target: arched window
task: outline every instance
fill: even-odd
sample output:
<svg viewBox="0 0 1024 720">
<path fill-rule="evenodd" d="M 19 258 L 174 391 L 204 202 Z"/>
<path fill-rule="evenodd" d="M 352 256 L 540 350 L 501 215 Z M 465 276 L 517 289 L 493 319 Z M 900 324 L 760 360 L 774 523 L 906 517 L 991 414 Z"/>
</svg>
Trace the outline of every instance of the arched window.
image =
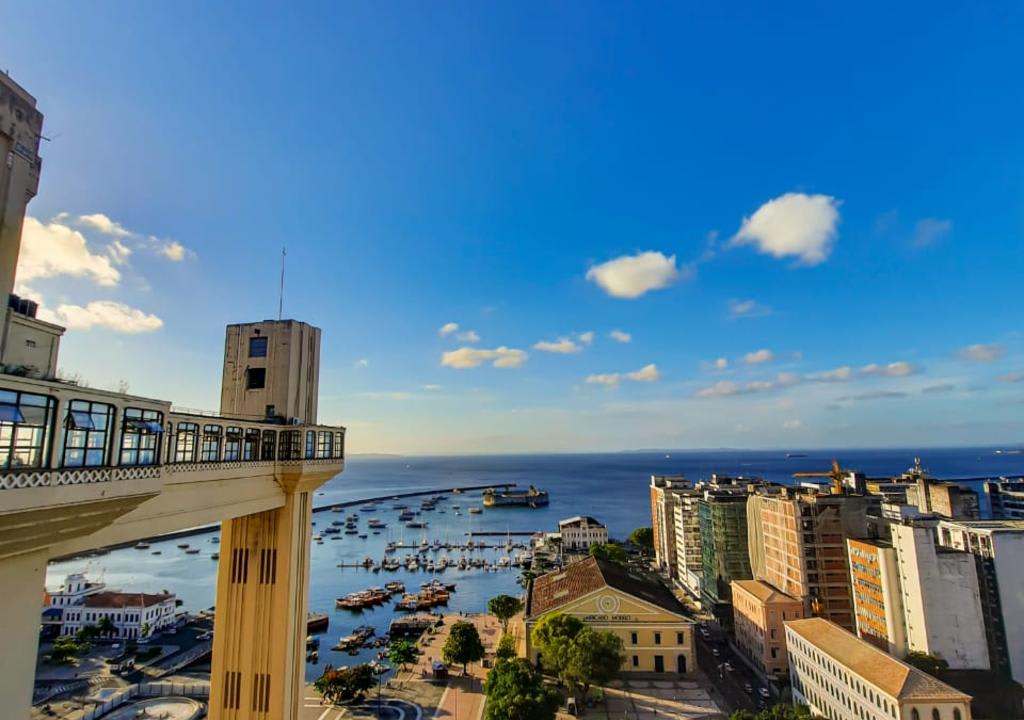
<svg viewBox="0 0 1024 720">
<path fill-rule="evenodd" d="M 915 708 L 911 710 L 911 720 L 921 720 L 919 711 Z"/>
<path fill-rule="evenodd" d="M 937 708 L 933 708 L 932 711 L 931 716 L 932 714 L 932 720 L 941 720 L 941 717 L 940 712 Z"/>
<path fill-rule="evenodd" d="M 962 716 L 961 712 L 959 708 L 954 708 L 953 713 L 953 720 L 962 720 Z"/>
</svg>

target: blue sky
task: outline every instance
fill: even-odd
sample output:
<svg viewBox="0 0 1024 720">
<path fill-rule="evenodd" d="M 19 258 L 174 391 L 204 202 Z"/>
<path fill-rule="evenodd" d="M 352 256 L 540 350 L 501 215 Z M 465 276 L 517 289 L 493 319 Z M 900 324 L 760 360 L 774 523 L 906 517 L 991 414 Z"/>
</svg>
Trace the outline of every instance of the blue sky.
<svg viewBox="0 0 1024 720">
<path fill-rule="evenodd" d="M 1024 338 L 1022 330 L 1024 135 L 1020 129 L 1023 9 L 1008 3 L 804 4 L 507 4 L 249 3 L 212 9 L 165 3 L 38 3 L 8 7 L 0 65 L 36 96 L 46 117 L 42 187 L 30 210 L 18 289 L 41 299 L 47 316 L 69 324 L 60 365 L 101 388 L 126 379 L 133 391 L 200 408 L 216 407 L 224 324 L 276 316 L 279 248 L 289 247 L 285 314 L 323 327 L 321 420 L 347 424 L 353 451 L 425 453 L 709 447 L 787 447 L 1012 443 L 1024 439 Z"/>
</svg>

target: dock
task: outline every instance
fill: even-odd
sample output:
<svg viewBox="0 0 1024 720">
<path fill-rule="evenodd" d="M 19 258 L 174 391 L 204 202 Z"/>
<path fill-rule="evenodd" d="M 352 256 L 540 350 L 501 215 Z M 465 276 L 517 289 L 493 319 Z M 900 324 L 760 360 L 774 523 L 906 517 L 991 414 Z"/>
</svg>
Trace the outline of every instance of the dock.
<svg viewBox="0 0 1024 720">
<path fill-rule="evenodd" d="M 499 484 L 491 484 L 455 487 L 413 491 L 348 501 L 338 502 L 312 508 L 313 513 L 329 511 L 335 508 L 346 508 L 373 503 L 382 503 L 398 499 L 446 494 L 451 494 L 455 490 L 462 492 L 481 490 L 491 488 L 500 489 L 498 488 L 508 489 L 516 487 L 516 483 L 501 483 Z"/>
</svg>

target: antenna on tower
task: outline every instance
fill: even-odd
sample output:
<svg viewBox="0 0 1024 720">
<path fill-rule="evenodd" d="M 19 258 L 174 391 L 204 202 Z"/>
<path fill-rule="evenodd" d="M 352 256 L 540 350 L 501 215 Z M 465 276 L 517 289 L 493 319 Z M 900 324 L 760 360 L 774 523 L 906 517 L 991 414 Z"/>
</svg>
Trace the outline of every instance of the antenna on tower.
<svg viewBox="0 0 1024 720">
<path fill-rule="evenodd" d="M 278 321 L 282 321 L 283 307 L 283 294 L 284 290 L 285 268 L 286 248 L 282 246 L 281 261 L 280 286 L 279 289 L 279 298 Z"/>
</svg>

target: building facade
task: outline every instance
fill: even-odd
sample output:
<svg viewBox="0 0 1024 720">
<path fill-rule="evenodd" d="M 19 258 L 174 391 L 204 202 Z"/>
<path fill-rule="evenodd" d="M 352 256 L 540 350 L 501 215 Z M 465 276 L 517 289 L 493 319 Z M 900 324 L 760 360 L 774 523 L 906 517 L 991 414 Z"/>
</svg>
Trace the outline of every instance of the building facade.
<svg viewBox="0 0 1024 720">
<path fill-rule="evenodd" d="M 523 620 L 526 658 L 543 665 L 543 658 L 532 644 L 531 632 L 541 618 L 549 613 L 563 613 L 575 616 L 592 628 L 615 633 L 623 641 L 624 657 L 621 672 L 688 674 L 697 670 L 694 643 L 694 623 L 678 600 L 656 579 L 595 558 L 588 558 L 534 579 L 528 588 Z"/>
<path fill-rule="evenodd" d="M 1024 519 L 1024 478 L 1001 478 L 997 480 L 989 480 L 984 482 L 984 492 L 988 497 L 991 510 L 991 516 L 996 519 Z"/>
<path fill-rule="evenodd" d="M 571 551 L 588 551 L 591 545 L 608 543 L 608 528 L 592 517 L 588 516 L 575 516 L 559 521 L 559 532 L 563 549 Z"/>
<path fill-rule="evenodd" d="M 755 547 L 751 555 L 759 569 L 756 578 L 803 602 L 806 615 L 827 618 L 851 630 L 855 629 L 852 594 L 846 540 L 850 537 L 865 537 L 867 533 L 866 499 L 862 496 L 829 494 L 813 491 L 777 488 L 763 491 L 750 500 L 751 511 L 760 513 L 761 534 L 751 540 Z"/>
<path fill-rule="evenodd" d="M 674 510 L 674 529 L 676 546 L 677 584 L 683 588 L 694 598 L 700 598 L 703 584 L 703 563 L 698 506 L 702 493 L 698 490 L 677 492 Z"/>
<path fill-rule="evenodd" d="M 788 659 L 785 641 L 785 622 L 805 617 L 802 601 L 778 591 L 766 583 L 756 580 L 732 581 L 732 604 L 734 616 L 733 624 L 736 644 L 742 654 L 764 678 L 785 676 L 788 671 Z"/>
<path fill-rule="evenodd" d="M 155 633 L 173 625 L 175 621 L 175 595 L 169 594 L 124 593 L 104 590 L 87 596 L 82 604 L 63 609 L 61 634 L 70 637 L 86 627 L 100 627 L 105 618 L 109 618 L 114 629 L 113 634 L 106 636 L 110 639 L 146 641 Z"/>
<path fill-rule="evenodd" d="M 863 539 L 848 539 L 847 544 L 849 556 L 857 634 L 861 638 L 898 657 L 905 657 L 907 650 L 906 628 L 896 552 L 891 544 L 883 541 Z"/>
<path fill-rule="evenodd" d="M 311 325 L 294 320 L 268 321 L 229 325 L 226 330 L 225 355 L 222 378 L 221 413 L 254 418 L 278 418 L 288 422 L 315 422 L 317 417 L 321 330 Z"/>
<path fill-rule="evenodd" d="M 743 488 L 725 489 L 705 490 L 698 504 L 703 572 L 702 602 L 724 625 L 732 622 L 731 597 L 731 583 L 735 580 L 751 580 L 747 531 L 747 490 Z"/>
<path fill-rule="evenodd" d="M 976 564 L 971 554 L 940 547 L 936 542 L 935 523 L 919 519 L 910 524 L 892 524 L 891 539 L 897 560 L 906 634 L 907 650 L 941 657 L 954 669 L 990 669 L 990 657 L 980 597 Z"/>
<path fill-rule="evenodd" d="M 794 702 L 807 705 L 813 715 L 834 720 L 971 720 L 970 696 L 895 658 L 837 625 L 821 618 L 810 618 L 788 622 L 786 626 L 786 638 L 789 654 L 790 676 Z"/>
<path fill-rule="evenodd" d="M 1020 622 L 1024 614 L 1024 520 L 977 520 L 973 521 L 941 521 L 937 527 L 938 542 L 941 547 L 969 554 L 974 559 L 978 578 L 977 587 L 982 619 L 985 629 L 992 669 L 1009 676 L 1019 682 L 1024 681 L 1024 625 Z"/>
<path fill-rule="evenodd" d="M 690 484 L 683 475 L 663 476 L 651 475 L 650 492 L 653 539 L 656 563 L 659 570 L 674 579 L 678 576 L 676 549 L 674 508 L 677 500 L 676 490 L 689 488 Z"/>
</svg>

